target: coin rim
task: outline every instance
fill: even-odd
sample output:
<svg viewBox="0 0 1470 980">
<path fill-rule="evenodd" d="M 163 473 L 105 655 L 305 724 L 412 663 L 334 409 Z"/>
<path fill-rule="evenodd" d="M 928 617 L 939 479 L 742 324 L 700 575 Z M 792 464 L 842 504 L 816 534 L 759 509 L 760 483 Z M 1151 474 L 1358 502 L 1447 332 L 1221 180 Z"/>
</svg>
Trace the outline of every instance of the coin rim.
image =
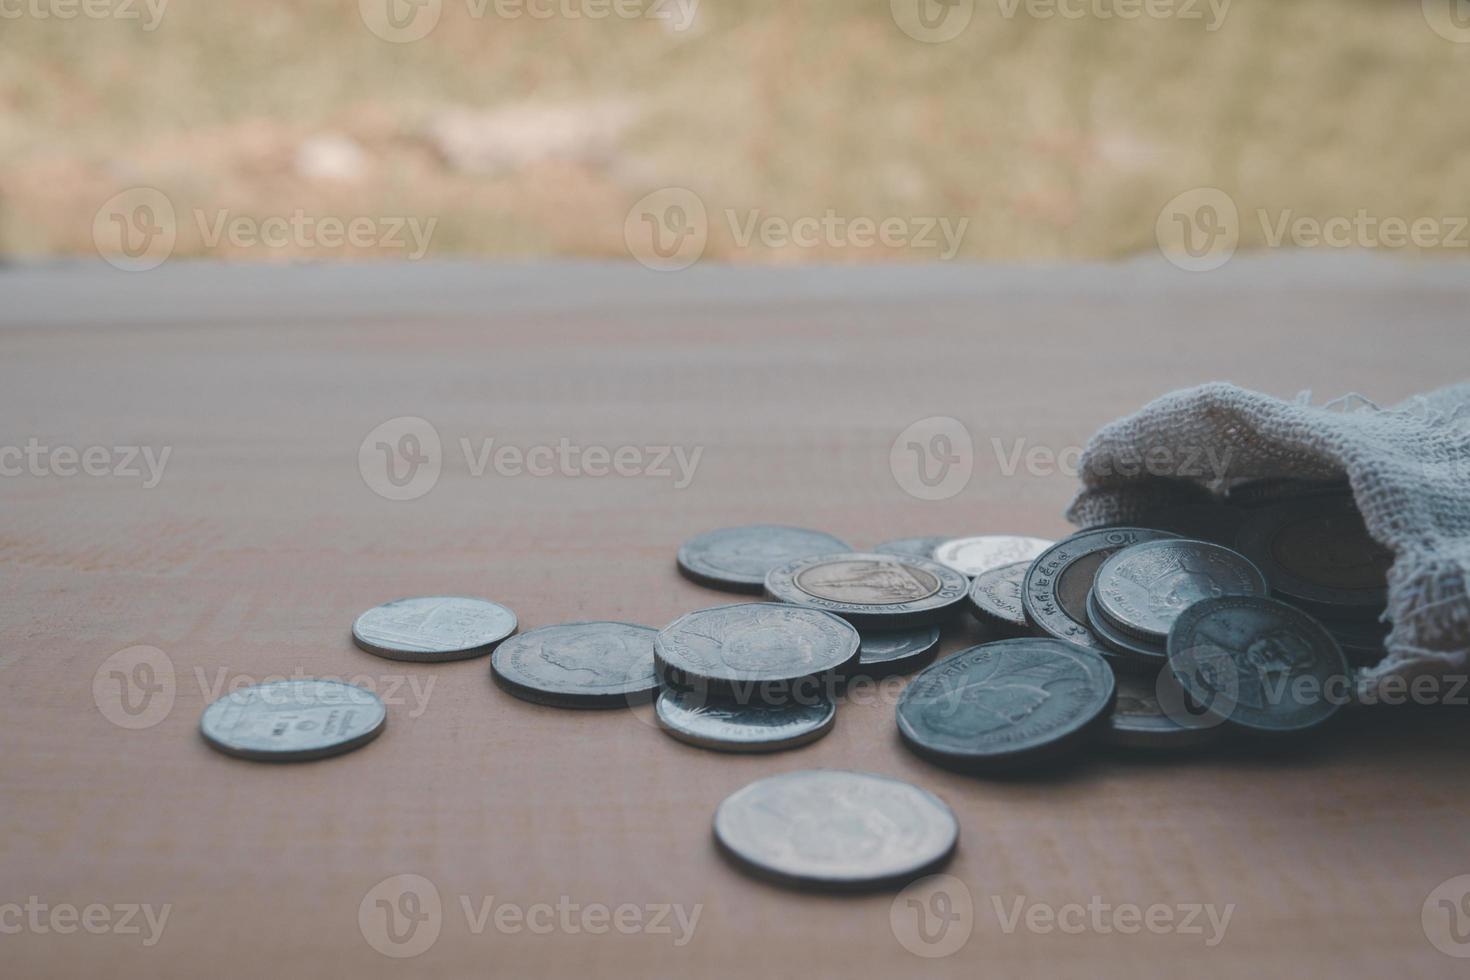
<svg viewBox="0 0 1470 980">
<path fill-rule="evenodd" d="M 655 699 L 655 719 L 660 729 L 678 741 L 697 748 L 730 754 L 769 754 L 797 748 L 810 744 L 830 733 L 835 726 L 836 704 L 830 697 L 823 696 L 827 709 L 820 721 L 797 734 L 786 738 L 754 740 L 743 742 L 725 740 L 703 735 L 689 728 L 676 725 L 665 713 L 664 702 L 680 697 L 682 692 L 665 687 Z"/>
<path fill-rule="evenodd" d="M 353 621 L 351 632 L 354 645 L 365 652 L 388 660 L 411 663 L 448 663 L 481 658 L 492 653 L 498 645 L 518 633 L 519 621 L 515 611 L 501 603 L 479 597 L 461 596 L 429 595 L 405 597 L 378 604 L 360 613 Z M 511 621 L 510 630 L 505 635 L 484 644 L 444 652 L 428 651 L 408 651 L 379 646 L 361 635 L 359 625 L 365 617 L 379 609 L 398 603 L 418 600 L 458 600 L 480 603 L 497 607 L 509 614 Z"/>
<path fill-rule="evenodd" d="M 827 612 L 838 616 L 856 627 L 873 630 L 914 628 L 941 624 L 947 621 L 968 594 L 970 581 L 967 576 L 935 561 L 890 554 L 866 552 L 851 552 L 814 556 L 795 560 L 773 569 L 766 577 L 765 590 L 767 596 L 778 603 Z M 936 576 L 939 586 L 936 592 L 911 602 L 890 604 L 845 603 L 815 598 L 800 590 L 795 584 L 795 578 L 809 567 L 838 560 L 865 560 L 906 564 Z M 957 587 L 957 594 L 948 594 Z"/>
</svg>

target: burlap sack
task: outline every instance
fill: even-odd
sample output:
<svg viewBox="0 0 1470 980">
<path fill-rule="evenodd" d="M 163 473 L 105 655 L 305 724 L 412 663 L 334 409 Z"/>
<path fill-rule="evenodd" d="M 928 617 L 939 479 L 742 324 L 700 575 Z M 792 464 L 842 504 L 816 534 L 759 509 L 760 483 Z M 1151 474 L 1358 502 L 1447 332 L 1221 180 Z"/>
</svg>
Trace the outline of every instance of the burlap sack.
<svg viewBox="0 0 1470 980">
<path fill-rule="evenodd" d="M 1308 391 L 1291 403 L 1225 383 L 1214 383 L 1165 395 L 1133 415 L 1108 424 L 1092 438 L 1081 461 L 1083 488 L 1067 512 L 1070 520 L 1083 527 L 1126 520 L 1135 517 L 1160 476 L 1180 477 L 1217 492 L 1240 480 L 1276 477 L 1323 479 L 1346 477 L 1372 536 L 1395 554 L 1389 578 L 1387 658 L 1359 676 L 1359 697 L 1374 701 L 1388 678 L 1395 691 L 1419 677 L 1464 675 L 1470 654 L 1470 384 L 1454 385 L 1385 409 L 1356 394 L 1314 407 Z"/>
</svg>

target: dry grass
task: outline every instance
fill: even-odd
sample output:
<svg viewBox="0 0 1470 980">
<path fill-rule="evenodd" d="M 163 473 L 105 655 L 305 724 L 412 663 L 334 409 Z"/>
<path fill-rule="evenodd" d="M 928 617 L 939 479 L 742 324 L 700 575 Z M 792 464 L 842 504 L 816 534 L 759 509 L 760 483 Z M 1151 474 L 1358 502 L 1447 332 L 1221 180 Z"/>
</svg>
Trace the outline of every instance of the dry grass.
<svg viewBox="0 0 1470 980">
<path fill-rule="evenodd" d="M 1256 209 L 1318 215 L 1439 216 L 1470 214 L 1470 44 L 1452 44 L 1429 30 L 1416 0 L 1236 0 L 1216 32 L 1197 21 L 1004 18 L 999 0 L 979 0 L 974 21 L 956 41 L 918 44 L 896 28 L 886 0 L 702 0 L 694 29 L 676 34 L 659 22 L 473 19 L 465 0 L 445 0 L 443 20 L 426 40 L 390 45 L 365 29 L 355 0 L 172 0 L 155 32 L 128 21 L 0 20 L 0 253 L 20 257 L 95 254 L 91 228 L 99 205 L 124 187 L 159 187 L 179 209 L 179 253 L 262 259 L 396 253 L 393 249 L 208 245 L 195 215 L 415 216 L 436 221 L 430 256 L 625 256 L 624 221 L 631 204 L 658 187 L 681 186 L 696 190 L 711 212 L 709 255 L 740 262 L 933 258 L 932 250 L 824 244 L 812 248 L 741 245 L 725 213 L 800 216 L 969 218 L 960 256 L 983 259 L 1107 258 L 1153 248 L 1155 220 L 1170 197 L 1197 185 L 1223 188 L 1241 205 L 1243 244 L 1264 244 Z M 563 119 L 560 143 L 532 127 L 488 132 L 493 161 L 470 166 L 448 151 L 444 127 L 474 140 L 475 113 L 510 110 L 519 119 Z M 362 152 L 357 162 L 303 165 L 301 151 L 324 133 L 345 137 Z"/>
</svg>

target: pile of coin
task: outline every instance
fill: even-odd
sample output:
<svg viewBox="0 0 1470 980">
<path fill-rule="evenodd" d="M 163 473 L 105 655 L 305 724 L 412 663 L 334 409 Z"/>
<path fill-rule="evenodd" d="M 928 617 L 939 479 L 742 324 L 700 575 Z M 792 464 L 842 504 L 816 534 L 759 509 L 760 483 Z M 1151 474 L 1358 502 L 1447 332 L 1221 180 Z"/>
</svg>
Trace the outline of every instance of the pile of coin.
<svg viewBox="0 0 1470 980">
<path fill-rule="evenodd" d="M 805 746 L 833 729 L 843 689 L 854 677 L 917 673 L 894 709 L 900 738 L 919 758 L 966 773 L 1004 772 L 1056 762 L 1095 744 L 1136 749 L 1193 749 L 1232 735 L 1290 735 L 1319 727 L 1335 714 L 1351 678 L 1344 652 L 1360 665 L 1381 658 L 1388 553 L 1369 536 L 1346 488 L 1340 483 L 1273 480 L 1240 485 L 1222 498 L 1166 487 L 1126 526 L 1092 527 L 1059 542 L 1006 535 L 902 538 L 859 551 L 821 531 L 768 525 L 728 528 L 699 535 L 678 549 L 677 570 L 701 586 L 763 598 L 695 610 L 662 628 L 615 622 L 562 623 L 518 634 L 515 613 L 483 598 L 434 597 L 399 600 L 366 611 L 351 627 L 354 643 L 373 655 L 420 664 L 490 656 L 494 683 L 516 698 L 556 708 L 603 709 L 651 702 L 660 729 L 687 745 L 723 752 L 771 752 Z M 959 826 L 944 802 L 916 786 L 869 774 L 827 770 L 787 773 L 756 782 L 727 798 L 714 818 L 721 850 L 749 871 L 790 884 L 845 888 L 893 884 L 940 866 L 954 850 Z M 382 732 L 387 712 L 371 693 L 329 681 L 293 681 L 237 691 L 207 708 L 200 727 L 211 747 L 251 760 L 298 761 L 351 751 Z M 943 628 L 963 608 L 981 625 L 986 641 L 935 662 Z"/>
</svg>

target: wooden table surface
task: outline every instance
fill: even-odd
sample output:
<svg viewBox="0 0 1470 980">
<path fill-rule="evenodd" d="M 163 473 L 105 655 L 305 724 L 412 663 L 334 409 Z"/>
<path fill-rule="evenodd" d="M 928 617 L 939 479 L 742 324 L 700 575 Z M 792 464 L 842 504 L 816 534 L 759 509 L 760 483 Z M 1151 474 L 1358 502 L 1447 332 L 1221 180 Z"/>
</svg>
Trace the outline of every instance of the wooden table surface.
<svg viewBox="0 0 1470 980">
<path fill-rule="evenodd" d="M 1364 714 L 1319 746 L 1280 758 L 1134 759 L 1103 751 L 1059 775 L 1001 781 L 961 777 L 922 763 L 897 740 L 891 686 L 840 708 L 835 732 L 808 748 L 769 757 L 718 756 L 670 740 L 640 711 L 573 713 L 520 703 L 491 685 L 486 660 L 439 666 L 399 665 L 355 650 L 348 627 L 362 609 L 405 594 L 481 594 L 514 607 L 524 628 L 596 618 L 662 625 L 685 611 L 728 601 L 674 573 L 677 545 L 702 529 L 759 521 L 820 527 L 860 546 L 903 535 L 1011 532 L 1059 537 L 1075 480 L 1043 464 L 1109 420 L 1172 388 L 1222 378 L 1280 395 L 1362 393 L 1386 403 L 1463 377 L 1470 281 L 1461 265 L 1276 257 L 1193 277 L 1153 261 L 1106 267 L 701 268 L 666 277 L 619 265 L 232 268 L 175 264 L 142 275 L 68 266 L 0 270 L 0 447 L 32 448 L 41 476 L 0 455 L 3 640 L 0 653 L 0 972 L 15 977 L 739 976 L 820 977 L 1463 976 L 1464 967 L 1427 940 L 1420 913 L 1436 885 L 1470 871 L 1464 713 Z M 724 796 L 766 774 L 816 767 L 854 768 L 910 780 L 944 797 L 961 820 L 961 847 L 950 868 L 975 908 L 969 941 L 950 957 L 921 959 L 899 941 L 892 893 L 845 897 L 793 893 L 747 878 L 711 846 L 711 813 Z M 354 754 L 294 767 L 251 764 L 212 752 L 196 733 L 202 707 L 229 685 L 291 674 L 354 678 L 390 701 L 387 732 Z M 473 473 L 471 461 L 487 439 L 497 447 L 676 447 L 701 454 L 689 485 L 651 464 L 639 475 Z M 960 419 L 974 439 L 973 478 L 961 493 L 932 503 L 905 492 L 890 463 L 890 447 L 909 424 L 935 415 Z M 441 439 L 441 476 L 418 500 L 387 500 L 358 449 L 382 422 L 422 417 Z M 1121 932 L 1110 912 L 1076 932 L 1005 925 L 1020 908 L 1233 906 L 1225 934 Z M 422 875 L 440 898 L 437 939 L 413 960 L 387 957 L 369 941 L 380 881 Z M 597 907 L 623 907 L 628 933 L 595 934 Z M 983 638 L 962 622 L 946 633 L 946 653 Z M 103 447 L 89 476 L 61 448 Z M 1042 448 L 1042 465 L 1009 466 L 1015 447 Z M 497 928 L 521 911 L 551 932 Z M 658 905 L 700 915 L 689 936 Z"/>
</svg>

